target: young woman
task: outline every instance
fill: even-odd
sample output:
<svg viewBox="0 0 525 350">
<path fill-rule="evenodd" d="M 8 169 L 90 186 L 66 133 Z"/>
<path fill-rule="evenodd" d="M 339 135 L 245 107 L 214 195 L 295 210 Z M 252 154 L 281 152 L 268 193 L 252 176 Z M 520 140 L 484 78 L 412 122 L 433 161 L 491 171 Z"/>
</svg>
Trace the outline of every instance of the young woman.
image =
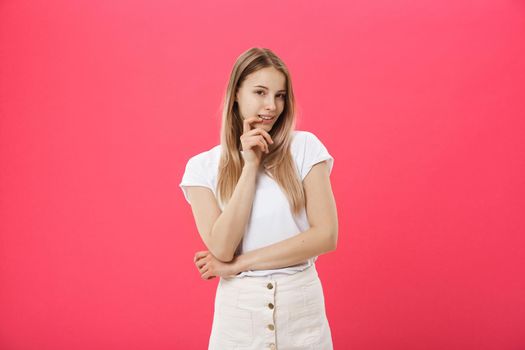
<svg viewBox="0 0 525 350">
<path fill-rule="evenodd" d="M 216 293 L 213 321 L 208 350 L 226 350 L 231 349 L 328 350 L 333 348 L 330 327 L 326 316 L 323 289 L 314 264 L 318 256 L 336 249 L 338 232 L 337 212 L 329 178 L 334 160 L 320 140 L 311 132 L 295 130 L 295 102 L 290 75 L 286 66 L 270 49 L 251 48 L 238 58 L 233 68 L 224 100 L 220 144 L 189 159 L 180 186 L 186 199 L 190 203 L 198 231 L 208 250 L 197 252 L 193 260 L 203 279 L 220 277 Z"/>
</svg>

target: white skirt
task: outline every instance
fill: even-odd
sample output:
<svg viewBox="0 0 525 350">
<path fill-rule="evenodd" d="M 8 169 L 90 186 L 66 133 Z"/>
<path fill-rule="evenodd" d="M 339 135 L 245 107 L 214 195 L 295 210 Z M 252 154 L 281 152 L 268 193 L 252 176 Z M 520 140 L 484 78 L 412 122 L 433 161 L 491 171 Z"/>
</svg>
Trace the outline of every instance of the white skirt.
<svg viewBox="0 0 525 350">
<path fill-rule="evenodd" d="M 323 289 L 315 265 L 292 275 L 280 274 L 256 277 L 251 276 L 220 278 L 216 293 L 214 315 L 208 350 L 259 350 L 263 349 L 280 350 L 333 350 L 330 326 L 326 316 Z"/>
</svg>

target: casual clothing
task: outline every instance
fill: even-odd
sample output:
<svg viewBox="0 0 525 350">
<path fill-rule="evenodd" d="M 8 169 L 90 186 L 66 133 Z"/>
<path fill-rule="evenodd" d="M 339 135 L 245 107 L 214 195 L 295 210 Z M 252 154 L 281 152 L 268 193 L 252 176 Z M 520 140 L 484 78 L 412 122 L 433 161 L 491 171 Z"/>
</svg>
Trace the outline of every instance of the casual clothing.
<svg viewBox="0 0 525 350">
<path fill-rule="evenodd" d="M 293 215 L 288 201 L 284 193 L 276 182 L 261 170 L 257 176 L 257 180 L 251 215 L 241 243 L 235 255 L 237 255 L 282 241 L 310 228 L 305 209 L 297 216 Z M 217 187 L 218 168 L 221 152 L 221 145 L 217 145 L 209 150 L 198 154 L 188 160 L 180 186 L 186 199 L 189 203 L 186 186 L 202 186 L 210 188 L 217 198 Z M 294 130 L 290 150 L 296 166 L 298 174 L 303 181 L 314 164 L 327 159 L 331 173 L 333 166 L 334 160 L 320 140 L 312 132 Z M 275 269 L 247 271 L 241 273 L 235 277 L 240 278 L 246 276 L 265 276 L 277 274 L 293 274 L 306 269 L 314 264 L 318 256 L 311 258 L 304 262 L 288 267 Z"/>
<path fill-rule="evenodd" d="M 257 349 L 284 350 L 333 350 L 330 327 L 326 316 L 323 290 L 315 265 L 317 256 L 290 267 L 265 270 L 244 271 L 235 276 L 220 277 L 216 292 L 213 321 L 208 350 L 253 350 Z M 285 194 L 274 180 L 261 170 L 257 175 L 255 192 L 252 209 L 244 235 L 235 255 L 240 254 L 276 243 L 310 229 L 305 207 L 299 215 L 294 215 Z M 210 188 L 217 199 L 217 185 L 218 167 L 221 154 L 221 144 L 189 158 L 180 186 L 189 204 L 186 186 L 202 186 Z M 299 178 L 303 181 L 313 165 L 322 161 L 327 161 L 331 172 L 334 160 L 320 140 L 311 132 L 295 130 L 292 135 L 290 149 Z"/>
<path fill-rule="evenodd" d="M 323 289 L 314 264 L 310 267 L 292 275 L 280 274 L 272 276 L 268 276 L 237 278 L 220 278 L 216 293 L 214 315 L 208 350 L 258 350 L 262 349 L 279 350 L 332 350 L 333 346 L 330 327 L 325 312 Z"/>
</svg>

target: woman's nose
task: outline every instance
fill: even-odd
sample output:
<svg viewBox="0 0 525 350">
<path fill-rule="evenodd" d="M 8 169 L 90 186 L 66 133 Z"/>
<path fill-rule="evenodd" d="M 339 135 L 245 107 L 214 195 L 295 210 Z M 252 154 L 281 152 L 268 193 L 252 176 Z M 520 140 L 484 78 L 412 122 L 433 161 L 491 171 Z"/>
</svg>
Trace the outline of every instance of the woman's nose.
<svg viewBox="0 0 525 350">
<path fill-rule="evenodd" d="M 267 103 L 266 101 L 267 109 L 268 107 L 271 111 L 272 110 L 276 109 L 275 100 L 275 98 L 271 97 L 269 97 Z"/>
</svg>

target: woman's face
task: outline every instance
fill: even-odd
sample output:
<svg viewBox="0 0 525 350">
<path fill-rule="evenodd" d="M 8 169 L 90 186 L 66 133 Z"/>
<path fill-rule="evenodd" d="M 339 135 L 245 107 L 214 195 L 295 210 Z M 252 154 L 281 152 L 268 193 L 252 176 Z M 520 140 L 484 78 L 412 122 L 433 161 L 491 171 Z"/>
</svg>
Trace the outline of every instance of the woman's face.
<svg viewBox="0 0 525 350">
<path fill-rule="evenodd" d="M 236 96 L 241 116 L 244 119 L 260 115 L 270 117 L 270 120 L 264 120 L 251 124 L 254 127 L 260 127 L 267 131 L 271 130 L 284 108 L 286 97 L 286 80 L 285 75 L 273 67 L 266 67 L 248 75 L 239 88 Z"/>
</svg>

